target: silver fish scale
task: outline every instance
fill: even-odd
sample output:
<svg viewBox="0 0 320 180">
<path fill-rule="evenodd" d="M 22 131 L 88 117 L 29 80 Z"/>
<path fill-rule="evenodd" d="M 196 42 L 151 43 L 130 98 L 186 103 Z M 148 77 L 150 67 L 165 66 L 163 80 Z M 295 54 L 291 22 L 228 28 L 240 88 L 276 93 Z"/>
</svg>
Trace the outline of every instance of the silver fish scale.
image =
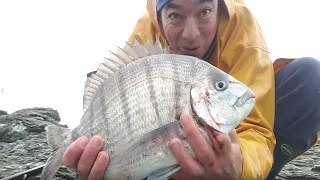
<svg viewBox="0 0 320 180">
<path fill-rule="evenodd" d="M 144 96 L 148 96 L 151 98 L 144 97 L 147 99 L 142 98 L 136 101 L 132 101 L 127 112 L 120 113 L 119 119 L 123 119 L 129 121 L 124 124 L 120 124 L 124 121 L 114 122 L 114 132 L 109 136 L 117 137 L 116 139 L 112 139 L 114 143 L 118 143 L 117 140 L 121 140 L 123 144 L 124 143 L 131 142 L 145 133 L 157 128 L 163 125 L 173 121 L 177 114 L 181 113 L 178 111 L 191 112 L 190 101 L 190 97 L 189 93 L 182 93 L 183 91 L 188 92 L 190 91 L 184 87 L 186 86 L 181 85 L 180 88 L 176 89 L 175 84 L 168 80 L 159 80 L 161 79 L 153 81 L 153 85 L 160 84 L 166 86 L 166 88 L 160 88 L 158 87 L 156 91 L 159 95 L 154 96 L 150 96 L 148 91 L 140 91 Z M 142 85 L 141 87 L 137 87 L 137 90 L 147 88 L 148 85 Z M 174 96 L 180 97 L 177 102 L 173 102 Z M 117 153 L 115 155 L 122 152 L 115 149 Z M 128 92 L 128 94 L 135 94 L 132 92 Z M 111 149 L 108 146 L 107 149 Z M 119 111 L 122 112 L 121 108 Z M 113 129 L 111 126 L 110 129 Z M 122 128 L 118 127 L 122 126 Z"/>
</svg>

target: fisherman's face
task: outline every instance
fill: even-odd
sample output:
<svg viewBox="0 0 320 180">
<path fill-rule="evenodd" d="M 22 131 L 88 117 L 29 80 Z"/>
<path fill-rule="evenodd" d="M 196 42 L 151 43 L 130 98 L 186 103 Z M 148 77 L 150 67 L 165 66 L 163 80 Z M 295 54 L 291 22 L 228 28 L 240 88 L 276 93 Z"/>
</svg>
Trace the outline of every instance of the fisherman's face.
<svg viewBox="0 0 320 180">
<path fill-rule="evenodd" d="M 161 11 L 161 17 L 160 21 L 164 32 L 170 46 L 175 53 L 194 56 L 200 58 L 204 56 L 212 42 L 215 36 L 218 24 L 218 0 L 171 0 Z"/>
</svg>

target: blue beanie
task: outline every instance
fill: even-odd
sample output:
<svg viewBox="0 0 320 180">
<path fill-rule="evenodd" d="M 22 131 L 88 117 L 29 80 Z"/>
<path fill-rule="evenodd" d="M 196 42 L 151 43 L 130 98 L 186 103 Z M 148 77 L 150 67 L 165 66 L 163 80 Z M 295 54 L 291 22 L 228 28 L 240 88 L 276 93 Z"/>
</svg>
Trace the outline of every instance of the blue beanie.
<svg viewBox="0 0 320 180">
<path fill-rule="evenodd" d="M 159 11 L 171 0 L 157 0 L 156 7 L 157 11 Z"/>
</svg>

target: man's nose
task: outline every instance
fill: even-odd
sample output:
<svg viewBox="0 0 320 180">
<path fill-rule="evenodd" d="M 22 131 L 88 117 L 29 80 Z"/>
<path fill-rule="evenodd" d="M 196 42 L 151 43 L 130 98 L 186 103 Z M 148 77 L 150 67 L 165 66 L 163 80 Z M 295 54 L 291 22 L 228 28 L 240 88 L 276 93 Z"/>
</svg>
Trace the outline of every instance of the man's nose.
<svg viewBox="0 0 320 180">
<path fill-rule="evenodd" d="M 182 33 L 182 37 L 188 41 L 194 41 L 200 33 L 198 27 L 198 26 L 194 18 L 188 18 L 185 23 L 185 26 Z"/>
</svg>

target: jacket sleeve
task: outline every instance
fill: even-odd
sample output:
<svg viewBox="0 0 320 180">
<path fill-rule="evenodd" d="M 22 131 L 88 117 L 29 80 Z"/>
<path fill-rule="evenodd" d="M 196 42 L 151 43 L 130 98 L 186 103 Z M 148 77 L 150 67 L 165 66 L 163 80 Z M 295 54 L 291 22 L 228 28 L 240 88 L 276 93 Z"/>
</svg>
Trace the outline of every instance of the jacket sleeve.
<svg viewBox="0 0 320 180">
<path fill-rule="evenodd" d="M 243 170 L 241 179 L 245 180 L 250 179 L 266 179 L 273 164 L 273 153 L 275 145 L 275 139 L 273 131 L 275 99 L 274 90 L 274 74 L 271 60 L 270 60 L 268 51 L 259 47 L 248 47 L 235 53 L 229 64 L 229 73 L 233 76 L 247 85 L 255 92 L 256 98 L 256 104 L 254 108 L 247 118 L 236 128 L 239 140 L 243 158 Z"/>
</svg>

